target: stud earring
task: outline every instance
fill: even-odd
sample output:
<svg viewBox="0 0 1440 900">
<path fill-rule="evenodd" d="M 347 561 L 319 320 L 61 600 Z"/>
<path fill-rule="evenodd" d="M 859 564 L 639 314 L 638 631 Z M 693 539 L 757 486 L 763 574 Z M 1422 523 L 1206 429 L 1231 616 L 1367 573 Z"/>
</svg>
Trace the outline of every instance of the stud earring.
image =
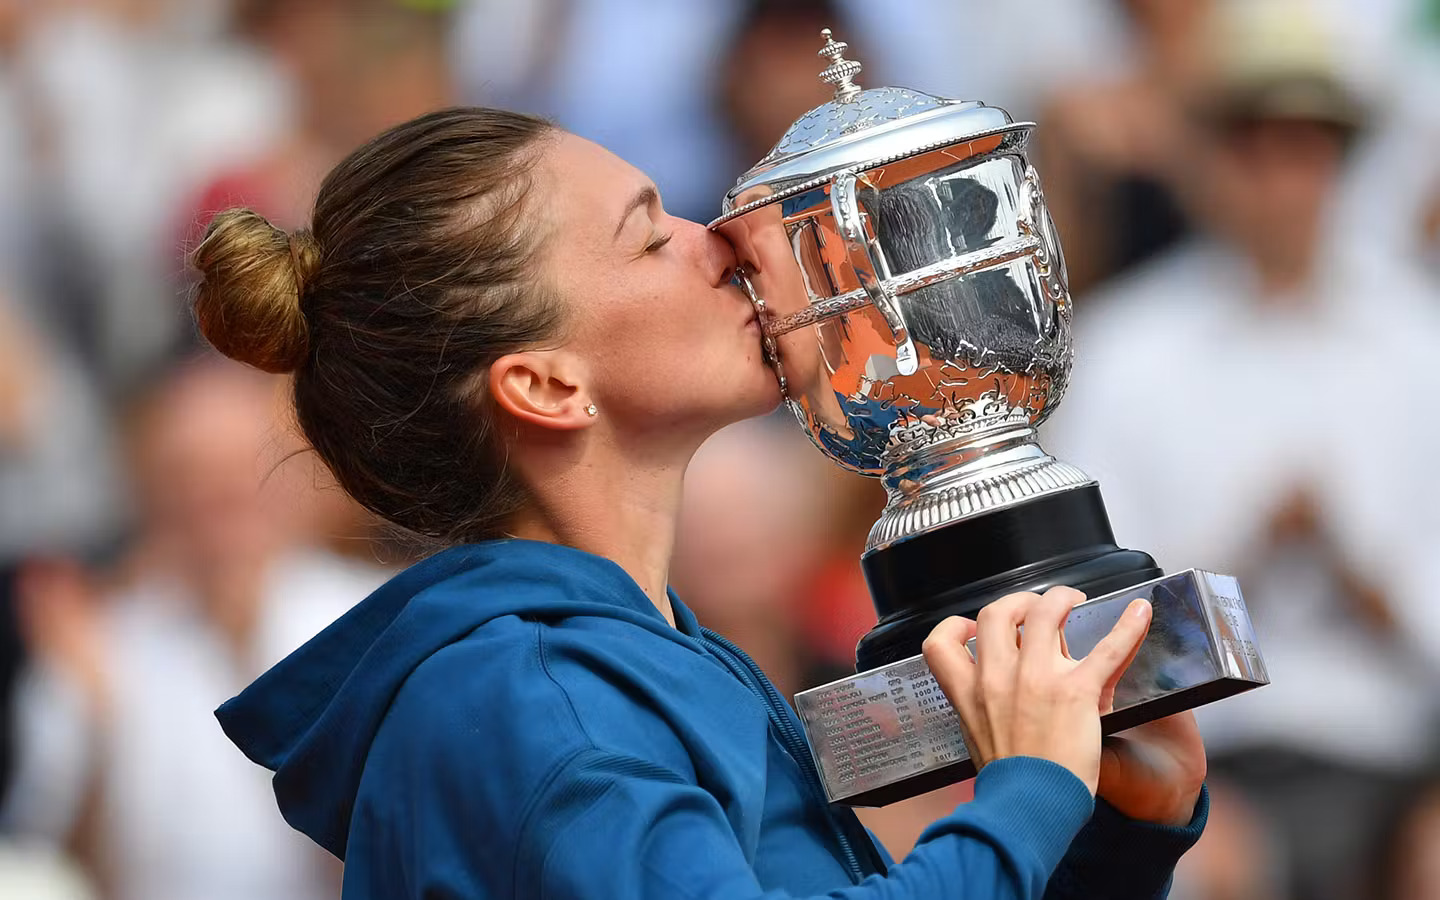
<svg viewBox="0 0 1440 900">
<path fill-rule="evenodd" d="M 598 415 L 598 411 L 595 405 L 592 403 L 584 407 L 584 411 L 591 417 L 594 417 Z"/>
</svg>

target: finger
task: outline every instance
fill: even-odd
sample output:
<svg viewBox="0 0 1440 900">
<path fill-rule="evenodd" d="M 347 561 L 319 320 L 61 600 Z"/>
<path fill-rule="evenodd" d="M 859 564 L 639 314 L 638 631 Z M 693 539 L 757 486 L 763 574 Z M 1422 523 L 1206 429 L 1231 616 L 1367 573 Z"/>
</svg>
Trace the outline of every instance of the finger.
<svg viewBox="0 0 1440 900">
<path fill-rule="evenodd" d="M 1006 670 L 1013 671 L 1018 658 L 1019 641 L 1018 637 L 1020 624 L 1024 621 L 1029 610 L 1040 598 L 1035 593 L 1021 592 L 1004 596 L 982 608 L 977 617 L 977 632 L 976 639 L 977 663 L 983 668 L 993 668 L 997 671 Z"/>
<path fill-rule="evenodd" d="M 1040 598 L 1032 593 L 1016 593 L 1001 598 L 982 608 L 977 617 L 977 634 L 975 643 L 977 680 L 975 701 L 987 721 L 992 715 L 1009 716 L 1019 679 L 1019 627 L 1030 607 Z"/>
<path fill-rule="evenodd" d="M 1111 689 L 1135 655 L 1148 630 L 1152 614 L 1151 604 L 1142 598 L 1131 603 L 1111 630 L 1079 664 L 1077 670 L 1096 687 L 1097 692 Z"/>
<path fill-rule="evenodd" d="M 975 634 L 977 626 L 973 621 L 953 615 L 937 625 L 921 646 L 925 660 L 936 680 L 960 718 L 962 733 L 967 747 L 978 764 L 981 758 L 988 758 L 990 744 L 988 723 L 984 718 L 976 701 L 977 670 L 966 644 Z"/>
<path fill-rule="evenodd" d="M 1068 615 L 1067 622 L 1062 624 L 1059 632 L 1061 647 L 1061 653 L 1067 659 L 1073 661 L 1073 657 L 1068 644 L 1068 639 L 1066 635 L 1065 624 L 1068 624 Z M 1079 595 L 1079 599 L 1075 605 L 1077 606 L 1089 599 L 1084 593 L 1077 590 Z"/>
<path fill-rule="evenodd" d="M 1073 607 L 1086 598 L 1084 594 L 1069 587 L 1056 587 L 1049 590 L 1031 606 L 1024 619 L 1020 653 L 1022 665 L 1027 660 L 1049 660 L 1062 652 L 1063 627 Z"/>
<path fill-rule="evenodd" d="M 922 653 L 932 674 L 953 705 L 959 708 L 967 698 L 958 695 L 965 692 L 961 689 L 974 686 L 976 665 L 965 645 L 976 632 L 976 625 L 972 620 L 952 615 L 936 626 L 922 644 Z M 953 689 L 958 696 L 951 696 Z"/>
<path fill-rule="evenodd" d="M 1105 715 L 1113 711 L 1115 691 L 1119 682 L 1134 661 L 1140 650 L 1153 620 L 1153 605 L 1146 617 L 1145 628 L 1126 659 L 1118 666 L 1102 688 L 1100 696 L 1099 708 L 1100 714 Z"/>
</svg>

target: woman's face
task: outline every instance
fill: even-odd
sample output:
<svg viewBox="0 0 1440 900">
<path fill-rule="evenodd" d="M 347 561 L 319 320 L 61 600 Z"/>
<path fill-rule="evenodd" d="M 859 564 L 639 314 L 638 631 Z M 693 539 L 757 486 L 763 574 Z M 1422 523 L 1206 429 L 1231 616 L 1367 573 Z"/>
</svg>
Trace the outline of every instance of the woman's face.
<svg viewBox="0 0 1440 900">
<path fill-rule="evenodd" d="M 686 441 L 704 437 L 726 424 L 771 411 L 779 401 L 778 381 L 763 359 L 760 330 L 753 307 L 731 280 L 736 261 L 732 246 L 704 226 L 666 214 L 652 182 L 643 173 L 596 144 L 562 132 L 547 148 L 537 167 L 537 198 L 549 223 L 542 263 L 548 283 L 559 292 L 571 315 L 565 348 L 583 361 L 587 392 L 611 429 L 624 436 L 656 435 Z"/>
</svg>

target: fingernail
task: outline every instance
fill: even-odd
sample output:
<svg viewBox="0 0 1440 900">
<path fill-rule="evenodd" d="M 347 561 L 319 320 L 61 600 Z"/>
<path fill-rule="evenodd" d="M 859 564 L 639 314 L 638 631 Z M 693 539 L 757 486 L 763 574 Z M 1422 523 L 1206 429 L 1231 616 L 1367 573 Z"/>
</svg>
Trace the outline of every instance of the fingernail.
<svg viewBox="0 0 1440 900">
<path fill-rule="evenodd" d="M 1132 603 L 1132 615 L 1143 618 L 1149 614 L 1151 606 L 1150 602 L 1144 598 L 1140 598 Z"/>
</svg>

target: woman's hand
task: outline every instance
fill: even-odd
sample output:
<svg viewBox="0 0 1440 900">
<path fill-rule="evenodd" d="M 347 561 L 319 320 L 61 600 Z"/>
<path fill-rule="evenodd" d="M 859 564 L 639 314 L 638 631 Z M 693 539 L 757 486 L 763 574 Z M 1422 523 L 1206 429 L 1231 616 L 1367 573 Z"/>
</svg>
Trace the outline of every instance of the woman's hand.
<svg viewBox="0 0 1440 900">
<path fill-rule="evenodd" d="M 1070 588 L 1053 588 L 1042 597 L 1032 593 L 1009 594 L 983 608 L 975 622 L 955 616 L 939 624 L 924 643 L 924 656 L 935 678 L 959 714 L 967 747 L 978 770 L 993 760 L 1014 756 L 1033 756 L 1055 762 L 1079 777 L 1094 795 L 1098 785 L 1102 761 L 1100 718 L 1103 703 L 1113 696 L 1114 685 L 1129 664 L 1148 630 L 1152 609 L 1141 599 L 1131 604 L 1108 635 L 1080 662 L 1069 657 L 1061 630 L 1071 610 L 1085 595 Z M 1140 770 L 1120 759 L 1121 783 L 1137 784 Z M 965 645 L 971 636 L 977 636 L 976 658 L 972 659 Z"/>
<path fill-rule="evenodd" d="M 1104 739 L 1097 794 L 1123 814 L 1133 819 L 1165 825 L 1183 826 L 1191 821 L 1207 771 L 1205 751 L 1194 715 L 1189 711 L 1154 721 Z"/>
</svg>

